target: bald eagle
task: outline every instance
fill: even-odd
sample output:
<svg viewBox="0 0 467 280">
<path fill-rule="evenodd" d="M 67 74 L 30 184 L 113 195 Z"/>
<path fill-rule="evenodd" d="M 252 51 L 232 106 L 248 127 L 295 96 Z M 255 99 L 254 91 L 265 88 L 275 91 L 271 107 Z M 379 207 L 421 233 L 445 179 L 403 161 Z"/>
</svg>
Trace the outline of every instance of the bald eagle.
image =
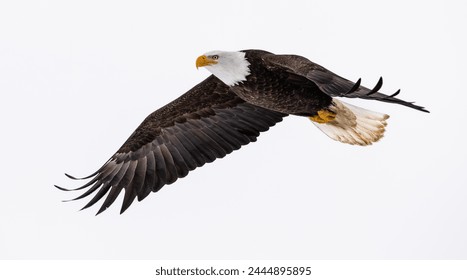
<svg viewBox="0 0 467 280">
<path fill-rule="evenodd" d="M 83 178 L 76 178 L 67 174 L 70 179 L 88 179 L 87 183 L 77 189 L 67 189 L 55 186 L 63 191 L 88 189 L 74 200 L 81 199 L 97 192 L 94 196 L 82 209 L 88 208 L 107 195 L 97 214 L 107 209 L 124 189 L 124 198 L 120 213 L 124 212 L 136 198 L 141 201 L 151 193 L 159 191 L 164 185 L 173 183 L 179 178 L 183 178 L 192 170 L 224 156 L 257 139 L 260 133 L 266 131 L 287 116 L 292 115 L 307 117 L 322 131 L 332 139 L 354 145 L 370 145 L 383 137 L 388 115 L 375 112 L 344 103 L 336 97 L 367 99 L 399 104 L 421 111 L 429 112 L 422 107 L 395 97 L 399 91 L 389 96 L 379 92 L 382 85 L 381 77 L 373 90 L 360 85 L 360 79 L 355 83 L 341 77 L 301 56 L 295 55 L 277 55 L 261 50 L 245 50 L 232 52 L 220 51 L 209 52 L 197 58 L 196 67 L 204 67 L 213 74 L 180 97 L 149 115 L 121 147 L 104 165 L 91 175 Z"/>
</svg>

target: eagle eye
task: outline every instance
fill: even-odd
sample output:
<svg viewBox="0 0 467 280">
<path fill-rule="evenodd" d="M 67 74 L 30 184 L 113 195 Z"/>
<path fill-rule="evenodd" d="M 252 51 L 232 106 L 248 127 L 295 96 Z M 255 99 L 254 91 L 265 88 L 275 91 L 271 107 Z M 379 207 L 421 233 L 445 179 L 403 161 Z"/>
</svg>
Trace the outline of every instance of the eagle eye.
<svg viewBox="0 0 467 280">
<path fill-rule="evenodd" d="M 211 58 L 215 60 L 216 60 L 220 57 L 217 55 L 213 55 Z"/>
</svg>

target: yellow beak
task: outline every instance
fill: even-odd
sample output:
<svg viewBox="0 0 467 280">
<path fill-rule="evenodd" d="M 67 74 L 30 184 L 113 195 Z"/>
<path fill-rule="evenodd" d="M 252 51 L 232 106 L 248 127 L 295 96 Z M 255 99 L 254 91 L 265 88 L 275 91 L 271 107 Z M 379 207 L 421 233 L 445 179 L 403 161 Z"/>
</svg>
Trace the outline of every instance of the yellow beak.
<svg viewBox="0 0 467 280">
<path fill-rule="evenodd" d="M 217 61 L 209 58 L 204 55 L 200 56 L 196 59 L 196 68 L 207 66 L 215 64 L 217 64 Z"/>
</svg>

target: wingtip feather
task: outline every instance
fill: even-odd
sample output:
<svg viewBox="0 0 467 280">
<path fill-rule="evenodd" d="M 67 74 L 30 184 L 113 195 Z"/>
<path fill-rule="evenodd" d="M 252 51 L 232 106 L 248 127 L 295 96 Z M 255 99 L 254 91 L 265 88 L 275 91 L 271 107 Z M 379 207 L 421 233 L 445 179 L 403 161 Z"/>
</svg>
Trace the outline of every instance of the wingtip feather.
<svg viewBox="0 0 467 280">
<path fill-rule="evenodd" d="M 83 180 L 88 179 L 96 175 L 99 171 L 97 171 L 85 177 L 81 177 L 81 178 L 73 176 L 67 173 L 63 173 L 66 174 L 64 175 L 71 179 L 74 180 Z"/>
<path fill-rule="evenodd" d="M 63 187 L 57 186 L 59 185 L 55 185 L 53 186 L 60 190 L 65 191 L 72 191 L 72 189 L 68 189 Z"/>
</svg>

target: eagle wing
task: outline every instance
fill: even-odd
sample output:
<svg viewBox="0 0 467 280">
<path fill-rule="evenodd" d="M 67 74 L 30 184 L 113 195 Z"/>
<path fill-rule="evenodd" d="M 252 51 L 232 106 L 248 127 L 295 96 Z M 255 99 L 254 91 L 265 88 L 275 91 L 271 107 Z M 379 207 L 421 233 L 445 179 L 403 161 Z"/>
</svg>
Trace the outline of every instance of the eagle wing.
<svg viewBox="0 0 467 280">
<path fill-rule="evenodd" d="M 107 209 L 115 200 L 124 188 L 125 191 L 121 214 L 129 207 L 137 196 L 139 202 L 152 192 L 158 192 L 164 185 L 174 183 L 177 179 L 185 177 L 191 170 L 213 161 L 217 158 L 221 158 L 244 145 L 256 141 L 259 134 L 282 120 L 287 115 L 249 104 L 233 93 L 227 86 L 214 76 L 211 76 L 177 99 L 149 115 L 134 132 L 118 151 L 97 171 L 89 176 L 81 179 L 90 179 L 87 183 L 80 187 L 72 190 L 88 190 L 73 200 L 81 199 L 98 191 L 94 196 L 82 209 L 88 208 L 107 195 L 97 214 Z M 60 187 L 55 186 L 63 190 L 71 190 Z M 67 175 L 73 179 L 77 178 Z"/>
<path fill-rule="evenodd" d="M 360 98 L 399 104 L 416 109 L 421 111 L 428 112 L 424 107 L 413 104 L 413 102 L 408 102 L 394 97 L 399 94 L 400 90 L 391 95 L 388 95 L 378 92 L 382 86 L 383 81 L 381 77 L 373 89 L 366 88 L 360 85 L 361 79 L 354 83 L 342 77 L 311 61 L 304 57 L 296 55 L 284 55 L 266 54 L 262 57 L 266 67 L 272 70 L 279 69 L 284 70 L 293 76 L 298 76 L 303 77 L 317 85 L 319 89 L 330 96 L 335 97 Z M 295 80 L 292 76 L 292 80 Z"/>
</svg>

